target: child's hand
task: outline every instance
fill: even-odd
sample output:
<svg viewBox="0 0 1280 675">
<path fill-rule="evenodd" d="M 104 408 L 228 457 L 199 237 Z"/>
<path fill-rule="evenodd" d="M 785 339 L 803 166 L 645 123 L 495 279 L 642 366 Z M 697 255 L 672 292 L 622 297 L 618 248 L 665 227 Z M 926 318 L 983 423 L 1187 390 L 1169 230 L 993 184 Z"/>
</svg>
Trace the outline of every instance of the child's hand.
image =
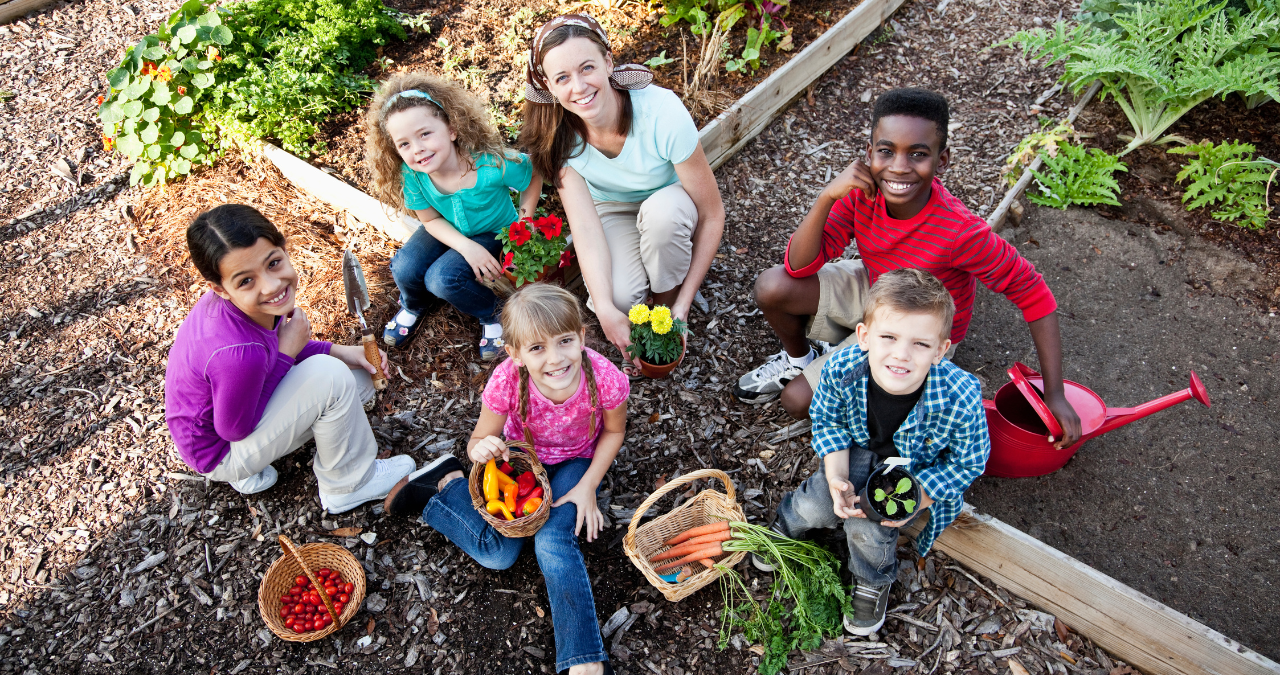
<svg viewBox="0 0 1280 675">
<path fill-rule="evenodd" d="M 379 371 L 366 359 L 363 346 L 333 345 L 330 351 L 330 355 L 340 360 L 351 369 L 360 368 L 375 376 Z M 381 372 L 387 372 L 388 362 L 386 352 L 379 350 Z"/>
<path fill-rule="evenodd" d="M 580 481 L 572 490 L 552 503 L 553 508 L 566 503 L 573 503 L 577 508 L 574 535 L 578 536 L 582 529 L 584 524 L 586 525 L 586 537 L 588 542 L 594 541 L 603 527 L 603 516 L 599 510 L 594 487 L 585 485 Z"/>
<path fill-rule="evenodd" d="M 833 503 L 833 512 L 841 519 L 852 517 L 864 517 L 861 511 L 856 508 L 857 497 L 852 485 L 848 481 L 846 476 L 837 476 L 828 471 L 827 480 Z"/>
<path fill-rule="evenodd" d="M 279 351 L 295 358 L 306 345 L 310 339 L 312 332 L 311 326 L 305 312 L 300 308 L 295 307 L 288 316 L 282 318 L 277 327 L 278 343 Z"/>
<path fill-rule="evenodd" d="M 502 267 L 498 261 L 489 251 L 479 244 L 471 242 L 471 246 L 459 251 L 470 266 L 478 280 L 495 280 L 502 275 Z"/>
<path fill-rule="evenodd" d="M 877 188 L 866 163 L 861 159 L 856 159 L 825 187 L 824 193 L 831 201 L 838 201 L 846 196 L 855 188 L 861 190 L 867 198 L 874 199 L 877 193 Z"/>
<path fill-rule="evenodd" d="M 916 517 L 926 508 L 935 502 L 924 490 L 921 485 L 921 501 L 917 506 L 914 513 L 910 517 L 897 521 L 882 521 L 881 525 L 885 527 L 896 528 L 901 527 L 912 521 Z"/>
<path fill-rule="evenodd" d="M 482 464 L 500 458 L 505 461 L 510 461 L 510 452 L 504 441 L 496 436 L 488 436 L 477 441 L 475 445 L 470 448 L 469 455 L 473 462 Z"/>
</svg>

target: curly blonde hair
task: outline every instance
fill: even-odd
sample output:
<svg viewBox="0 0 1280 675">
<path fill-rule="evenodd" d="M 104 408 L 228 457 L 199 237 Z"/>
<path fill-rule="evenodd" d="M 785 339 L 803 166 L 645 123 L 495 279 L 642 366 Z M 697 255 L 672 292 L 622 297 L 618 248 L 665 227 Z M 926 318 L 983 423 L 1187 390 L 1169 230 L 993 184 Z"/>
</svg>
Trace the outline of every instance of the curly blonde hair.
<svg viewBox="0 0 1280 675">
<path fill-rule="evenodd" d="M 403 190 L 401 168 L 403 162 L 386 129 L 386 120 L 391 114 L 421 106 L 446 123 L 458 135 L 454 145 L 462 159 L 474 165 L 474 158 L 484 154 L 516 161 L 520 156 L 506 146 L 483 105 L 473 94 L 456 82 L 423 73 L 401 73 L 392 76 L 380 84 L 364 116 L 365 142 L 365 161 L 373 176 L 372 193 L 399 214 L 407 213 Z M 439 106 L 423 98 L 399 97 L 388 107 L 385 103 L 398 93 L 416 89 L 426 93 L 439 102 Z"/>
</svg>

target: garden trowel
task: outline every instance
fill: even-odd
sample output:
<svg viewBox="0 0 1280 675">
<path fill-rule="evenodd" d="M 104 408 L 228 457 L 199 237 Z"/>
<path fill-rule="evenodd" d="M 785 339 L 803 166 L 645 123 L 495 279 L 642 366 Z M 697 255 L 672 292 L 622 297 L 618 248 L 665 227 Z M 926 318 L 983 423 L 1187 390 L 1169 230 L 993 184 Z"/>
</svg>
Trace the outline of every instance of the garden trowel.
<svg viewBox="0 0 1280 675">
<path fill-rule="evenodd" d="M 379 370 L 373 377 L 373 384 L 378 391 L 387 387 L 387 379 L 381 368 L 381 359 L 378 346 L 375 341 L 372 329 L 368 327 L 363 312 L 369 308 L 371 304 L 365 279 L 360 263 L 351 251 L 347 249 L 343 255 L 342 273 L 348 311 L 359 319 L 361 331 L 361 339 L 366 359 Z"/>
</svg>

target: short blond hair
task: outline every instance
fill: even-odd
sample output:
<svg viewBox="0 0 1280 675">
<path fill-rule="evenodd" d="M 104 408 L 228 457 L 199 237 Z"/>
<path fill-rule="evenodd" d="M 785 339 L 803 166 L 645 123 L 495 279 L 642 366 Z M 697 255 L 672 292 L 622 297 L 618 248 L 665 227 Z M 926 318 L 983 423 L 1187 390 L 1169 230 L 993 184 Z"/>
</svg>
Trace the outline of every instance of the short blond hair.
<svg viewBox="0 0 1280 675">
<path fill-rule="evenodd" d="M 938 278 L 928 272 L 913 268 L 901 268 L 880 275 L 870 289 L 864 312 L 863 323 L 870 327 L 875 313 L 883 307 L 907 314 L 929 314 L 940 319 L 942 326 L 941 338 L 945 340 L 950 336 L 955 310 L 955 303 L 950 293 Z"/>
</svg>

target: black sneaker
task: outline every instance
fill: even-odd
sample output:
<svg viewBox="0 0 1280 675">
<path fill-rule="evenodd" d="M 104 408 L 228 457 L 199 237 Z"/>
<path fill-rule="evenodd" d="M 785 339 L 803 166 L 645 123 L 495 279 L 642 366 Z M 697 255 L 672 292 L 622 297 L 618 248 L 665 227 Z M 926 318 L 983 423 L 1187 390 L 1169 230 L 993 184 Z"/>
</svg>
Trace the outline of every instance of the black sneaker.
<svg viewBox="0 0 1280 675">
<path fill-rule="evenodd" d="M 397 516 L 420 517 L 427 503 L 438 491 L 438 482 L 445 476 L 455 471 L 463 471 L 463 465 L 451 454 L 445 453 L 429 464 L 400 480 L 389 492 L 384 505 L 385 513 Z"/>
<path fill-rule="evenodd" d="M 787 352 L 783 350 L 755 369 L 741 376 L 734 388 L 734 396 L 742 402 L 750 404 L 760 404 L 776 399 L 787 384 L 794 378 L 802 375 L 803 367 L 793 365 Z"/>
<path fill-rule="evenodd" d="M 891 584 L 878 588 L 859 583 L 853 597 L 854 617 L 845 616 L 843 621 L 845 630 L 854 635 L 867 636 L 877 631 L 884 623 Z"/>
</svg>

